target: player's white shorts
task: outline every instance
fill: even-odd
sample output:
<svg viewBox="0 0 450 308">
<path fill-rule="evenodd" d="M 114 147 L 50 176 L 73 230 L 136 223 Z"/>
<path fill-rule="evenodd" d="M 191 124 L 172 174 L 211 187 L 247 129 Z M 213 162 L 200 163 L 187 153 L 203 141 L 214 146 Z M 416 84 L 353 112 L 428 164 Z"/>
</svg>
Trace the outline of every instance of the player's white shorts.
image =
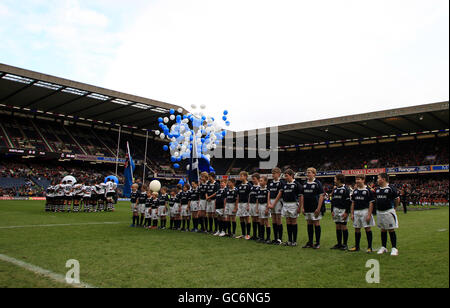
<svg viewBox="0 0 450 308">
<path fill-rule="evenodd" d="M 269 208 L 269 210 L 267 214 L 266 215 L 267 204 L 263 205 L 259 205 L 259 209 L 258 207 L 259 213 L 259 218 L 262 219 L 267 219 L 271 217 L 271 212 Z"/>
<path fill-rule="evenodd" d="M 175 205 L 171 207 L 170 206 L 169 213 L 170 217 L 172 218 L 176 216 L 177 215 L 176 211 L 176 207 Z"/>
<path fill-rule="evenodd" d="M 167 208 L 164 206 L 159 206 L 158 209 L 158 215 L 159 217 L 163 217 L 167 216 Z"/>
<path fill-rule="evenodd" d="M 149 207 L 150 208 L 145 208 L 144 212 L 145 216 L 145 218 L 151 218 L 152 216 L 151 211 L 152 213 L 152 209 Z"/>
<path fill-rule="evenodd" d="M 249 203 L 249 216 L 255 217 L 259 217 L 259 216 L 257 209 L 257 204 L 255 203 Z"/>
<path fill-rule="evenodd" d="M 391 210 L 383 211 L 377 211 L 377 226 L 381 229 L 387 230 L 396 229 L 398 228 L 398 218 L 395 209 L 389 209 Z"/>
<path fill-rule="evenodd" d="M 278 214 L 278 215 L 282 214 L 283 204 L 280 199 L 275 205 L 273 209 L 271 209 L 272 214 Z M 270 199 L 271 204 L 274 204 L 275 200 L 276 199 Z"/>
<path fill-rule="evenodd" d="M 190 207 L 191 212 L 195 212 L 199 211 L 199 201 L 195 200 L 193 200 L 192 202 L 191 200 Z"/>
<path fill-rule="evenodd" d="M 206 202 L 207 204 L 206 200 L 200 200 L 199 203 L 199 211 L 206 211 Z"/>
<path fill-rule="evenodd" d="M 298 204 L 295 202 L 290 202 L 288 203 L 284 203 L 283 205 L 281 215 L 282 213 L 283 217 L 290 218 L 297 218 L 298 216 L 297 209 L 298 211 Z"/>
<path fill-rule="evenodd" d="M 131 205 L 131 209 L 133 213 L 138 213 L 138 206 L 132 203 Z"/>
<path fill-rule="evenodd" d="M 334 207 L 333 210 L 333 215 L 334 213 L 333 220 L 336 223 L 347 223 L 349 218 L 349 216 L 347 212 L 347 217 L 344 219 L 343 217 L 346 211 L 345 209 L 341 209 Z"/>
<path fill-rule="evenodd" d="M 190 211 L 188 209 L 188 205 L 182 205 L 181 208 L 181 216 L 185 217 L 189 217 L 190 215 Z"/>
<path fill-rule="evenodd" d="M 322 213 L 318 213 L 320 214 L 316 217 L 313 211 L 312 213 L 310 212 L 305 212 L 305 220 L 310 221 L 308 220 L 313 221 L 318 221 L 322 219 Z"/>
<path fill-rule="evenodd" d="M 233 213 L 233 212 L 235 208 L 235 203 L 226 203 L 224 215 L 227 216 L 235 216 L 236 214 L 237 213 Z"/>
<path fill-rule="evenodd" d="M 224 216 L 224 209 L 216 209 L 216 212 L 215 212 L 217 216 L 221 217 Z"/>
<path fill-rule="evenodd" d="M 238 203 L 238 209 L 236 215 L 236 216 L 243 217 L 250 217 L 248 209 L 247 211 L 248 205 L 247 203 L 246 203 Z"/>
<path fill-rule="evenodd" d="M 144 214 L 145 212 L 145 208 L 146 210 L 145 204 L 138 204 L 138 210 L 139 214 Z"/>
<path fill-rule="evenodd" d="M 156 220 L 159 219 L 158 214 L 158 209 L 151 209 L 151 218 L 152 220 Z"/>
<path fill-rule="evenodd" d="M 375 226 L 375 221 L 373 215 L 372 216 L 370 221 L 368 223 L 366 219 L 368 215 L 369 211 L 368 209 L 363 209 L 361 210 L 355 210 L 354 213 L 354 220 L 353 224 L 354 228 L 358 228 L 358 229 L 362 228 L 366 228 Z"/>
<path fill-rule="evenodd" d="M 206 212 L 209 213 L 215 213 L 215 200 L 210 200 L 206 202 Z"/>
</svg>

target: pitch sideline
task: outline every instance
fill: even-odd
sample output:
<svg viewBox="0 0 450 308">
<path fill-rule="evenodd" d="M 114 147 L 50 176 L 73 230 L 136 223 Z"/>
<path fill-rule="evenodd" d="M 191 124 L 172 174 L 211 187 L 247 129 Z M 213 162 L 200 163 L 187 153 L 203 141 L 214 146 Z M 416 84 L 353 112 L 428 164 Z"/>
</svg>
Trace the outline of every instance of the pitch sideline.
<svg viewBox="0 0 450 308">
<path fill-rule="evenodd" d="M 34 273 L 40 275 L 47 277 L 57 282 L 67 284 L 74 287 L 83 288 L 96 288 L 89 284 L 80 281 L 80 284 L 71 284 L 67 282 L 65 276 L 42 268 L 22 261 L 6 255 L 0 254 L 0 260 L 10 263 L 25 269 Z"/>
</svg>

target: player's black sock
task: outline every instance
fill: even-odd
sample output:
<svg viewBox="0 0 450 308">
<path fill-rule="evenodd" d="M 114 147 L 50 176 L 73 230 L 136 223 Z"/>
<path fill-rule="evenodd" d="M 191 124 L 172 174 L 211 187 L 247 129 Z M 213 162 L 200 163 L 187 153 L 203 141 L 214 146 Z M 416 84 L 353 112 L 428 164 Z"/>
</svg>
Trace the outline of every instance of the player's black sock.
<svg viewBox="0 0 450 308">
<path fill-rule="evenodd" d="M 242 222 L 240 223 L 241 227 L 241 232 L 244 237 L 246 234 L 246 229 L 245 222 Z"/>
<path fill-rule="evenodd" d="M 227 224 L 227 232 L 230 236 L 231 234 L 231 221 L 228 221 Z"/>
<path fill-rule="evenodd" d="M 349 234 L 347 229 L 342 231 L 343 233 L 343 242 L 345 246 L 347 246 Z"/>
<path fill-rule="evenodd" d="M 366 231 L 366 235 L 368 244 L 368 248 L 372 249 L 372 244 L 373 238 L 372 231 Z"/>
<path fill-rule="evenodd" d="M 259 224 L 259 238 L 262 240 L 264 240 L 264 226 L 263 224 Z"/>
<path fill-rule="evenodd" d="M 157 227 L 158 223 L 158 221 L 159 220 L 155 219 L 153 221 L 153 226 L 156 227 Z"/>
<path fill-rule="evenodd" d="M 182 224 L 182 229 L 184 230 L 185 229 L 186 221 L 184 218 Z"/>
<path fill-rule="evenodd" d="M 205 230 L 203 231 L 208 231 L 208 221 L 207 217 L 203 217 L 203 219 Z"/>
<path fill-rule="evenodd" d="M 396 233 L 394 230 L 393 232 L 389 232 L 391 242 L 392 246 L 392 248 L 397 248 L 397 240 Z"/>
<path fill-rule="evenodd" d="M 278 224 L 278 238 L 281 242 L 283 238 L 283 224 Z"/>
<path fill-rule="evenodd" d="M 319 244 L 320 244 L 321 234 L 321 226 L 319 225 L 320 226 L 315 226 L 315 227 L 316 243 Z"/>
<path fill-rule="evenodd" d="M 252 222 L 253 228 L 253 236 L 254 238 L 258 238 L 258 223 L 256 222 Z"/>
<path fill-rule="evenodd" d="M 339 230 L 336 230 L 337 243 L 340 247 L 342 244 L 342 230 L 338 229 Z"/>
<path fill-rule="evenodd" d="M 236 229 L 237 225 L 235 221 L 232 222 L 233 230 L 233 234 L 236 234 Z"/>
<path fill-rule="evenodd" d="M 298 225 L 296 224 L 294 225 L 292 225 L 293 241 L 293 242 L 297 242 L 298 230 Z"/>
<path fill-rule="evenodd" d="M 382 247 L 385 247 L 386 249 L 387 243 L 387 232 L 381 232 L 381 235 Z"/>
<path fill-rule="evenodd" d="M 360 232 L 355 232 L 355 246 L 356 248 L 360 248 L 360 244 L 361 234 Z"/>
<path fill-rule="evenodd" d="M 246 235 L 250 236 L 251 230 L 251 223 L 246 223 Z"/>
<path fill-rule="evenodd" d="M 210 216 L 208 220 L 209 224 L 209 230 L 207 231 L 212 232 L 213 228 L 213 218 L 211 217 Z"/>
<path fill-rule="evenodd" d="M 187 229 L 189 232 L 190 228 L 190 222 L 191 222 L 190 218 L 188 219 L 187 220 Z"/>
<path fill-rule="evenodd" d="M 266 237 L 267 235 L 266 241 L 270 241 L 271 235 L 271 228 L 272 227 L 268 226 L 266 228 Z"/>
<path fill-rule="evenodd" d="M 288 240 L 289 242 L 293 242 L 293 238 L 292 225 L 288 224 L 287 227 L 288 236 Z"/>
<path fill-rule="evenodd" d="M 170 229 L 174 228 L 173 227 L 173 221 L 171 218 L 169 222 Z"/>
<path fill-rule="evenodd" d="M 145 216 L 141 216 L 140 219 L 140 226 L 142 226 L 143 225 L 144 217 Z"/>
<path fill-rule="evenodd" d="M 310 224 L 308 224 L 307 227 L 308 239 L 308 243 L 312 244 L 313 243 L 314 231 L 314 225 Z"/>
<path fill-rule="evenodd" d="M 219 221 L 217 217 L 215 217 L 214 220 L 214 233 L 218 232 L 219 226 Z"/>
</svg>

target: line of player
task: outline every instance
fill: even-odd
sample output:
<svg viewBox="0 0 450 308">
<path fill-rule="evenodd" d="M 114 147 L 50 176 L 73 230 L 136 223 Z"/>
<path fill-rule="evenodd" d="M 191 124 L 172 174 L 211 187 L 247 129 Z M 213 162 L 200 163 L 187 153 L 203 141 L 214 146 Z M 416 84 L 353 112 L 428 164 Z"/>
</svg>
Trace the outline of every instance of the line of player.
<svg viewBox="0 0 450 308">
<path fill-rule="evenodd" d="M 73 183 L 70 181 L 63 181 L 59 184 L 53 183 L 46 189 L 46 197 L 45 212 L 91 212 L 114 211 L 114 205 L 117 201 L 117 184 L 112 180 L 108 180 L 106 183 L 93 181 L 80 183 Z"/>
<path fill-rule="evenodd" d="M 175 230 L 207 233 L 222 237 L 242 238 L 268 244 L 297 247 L 298 229 L 297 223 L 300 213 L 304 216 L 307 223 L 307 231 L 308 241 L 302 248 L 320 249 L 321 233 L 320 221 L 326 211 L 323 186 L 316 176 L 316 168 L 307 168 L 307 179 L 303 184 L 294 179 L 294 173 L 290 168 L 284 172 L 284 179 L 281 179 L 282 171 L 276 167 L 272 171 L 273 180 L 269 182 L 267 177 L 256 173 L 251 176 L 252 183 L 248 183 L 248 173 L 244 171 L 240 173 L 240 184 L 236 185 L 235 179 L 222 179 L 218 182 L 214 173 L 201 173 L 199 183 L 180 185 L 168 192 L 167 188 L 163 187 L 160 194 L 151 191 L 144 185 L 139 189 L 137 184 L 132 185 L 131 203 L 132 213 L 132 227 L 145 227 L 151 229 L 166 229 L 167 215 L 170 220 L 169 229 Z M 377 212 L 377 224 L 381 231 L 381 239 L 382 247 L 378 250 L 378 254 L 387 253 L 387 234 L 389 234 L 392 246 L 391 256 L 398 256 L 396 230 L 398 226 L 398 218 L 395 211 L 399 203 L 399 196 L 397 190 L 389 184 L 389 176 L 382 172 L 378 177 L 378 187 L 373 191 L 365 183 L 365 175 L 356 175 L 356 190 L 345 185 L 345 176 L 341 174 L 335 176 L 335 186 L 330 196 L 332 217 L 336 225 L 336 234 L 337 244 L 331 248 L 353 252 L 360 251 L 361 229 L 365 229 L 368 247 L 366 252 L 371 254 L 373 239 L 371 228 L 375 226 L 374 216 Z M 355 231 L 355 246 L 349 249 L 347 223 L 351 217 Z M 282 217 L 286 217 L 288 240 L 283 243 L 283 230 Z M 236 235 L 237 224 L 236 219 L 238 215 L 242 234 Z M 271 228 L 273 232 L 274 239 L 271 240 Z M 269 221 L 272 217 L 272 229 Z M 191 229 L 191 219 L 193 224 Z"/>
</svg>

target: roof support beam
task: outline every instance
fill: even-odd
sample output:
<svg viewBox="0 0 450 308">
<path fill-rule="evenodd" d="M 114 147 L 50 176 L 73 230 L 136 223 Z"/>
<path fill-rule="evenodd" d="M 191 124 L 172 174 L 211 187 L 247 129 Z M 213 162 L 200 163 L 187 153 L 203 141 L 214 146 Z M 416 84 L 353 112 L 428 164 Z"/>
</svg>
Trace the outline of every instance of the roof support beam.
<svg viewBox="0 0 450 308">
<path fill-rule="evenodd" d="M 91 94 L 89 92 L 85 94 L 80 96 L 76 97 L 75 98 L 65 102 L 52 107 L 44 111 L 47 112 L 51 112 L 59 108 L 72 103 Z"/>
<path fill-rule="evenodd" d="M 358 123 L 354 122 L 356 123 L 350 123 L 356 125 L 363 128 L 363 129 L 370 130 L 376 133 L 378 136 L 385 135 L 385 133 L 378 130 L 374 128 Z M 365 136 L 368 137 L 370 136 Z"/>
<path fill-rule="evenodd" d="M 1 104 L 2 103 L 19 93 L 24 90 L 32 86 L 39 81 L 35 80 L 34 81 L 29 84 L 28 84 L 21 88 L 6 96 L 1 99 L 0 100 Z"/>
<path fill-rule="evenodd" d="M 98 103 L 91 106 L 87 107 L 74 111 L 69 114 L 70 115 L 78 114 L 86 111 L 99 106 L 100 105 L 104 103 L 107 103 L 113 100 L 115 98 L 110 98 L 109 100 L 105 101 L 101 101 Z"/>
<path fill-rule="evenodd" d="M 43 100 L 56 94 L 61 92 L 66 87 L 61 87 L 61 88 L 40 98 L 34 100 L 21 107 L 22 108 L 30 107 L 31 106 L 38 102 L 42 101 Z"/>
<path fill-rule="evenodd" d="M 94 118 L 101 115 L 105 116 L 104 115 L 121 110 L 132 106 L 137 104 L 135 103 L 134 103 L 127 105 L 123 105 L 117 108 L 110 110 L 106 112 L 96 113 L 98 114 L 92 115 L 90 116 Z M 112 120 L 106 120 L 109 121 L 114 121 Z"/>
<path fill-rule="evenodd" d="M 344 131 L 348 133 L 357 135 L 359 137 L 367 137 L 365 136 L 360 133 L 356 131 L 351 130 L 340 126 L 333 125 L 330 127 L 333 127 L 340 130 Z M 348 139 L 347 137 L 346 139 Z"/>
<path fill-rule="evenodd" d="M 431 116 L 431 117 L 442 125 L 444 126 L 442 127 L 448 127 L 449 124 L 445 122 L 435 115 L 435 114 L 431 112 L 427 114 Z"/>
<path fill-rule="evenodd" d="M 405 133 L 407 132 L 402 129 L 400 129 L 400 128 L 389 123 L 387 123 L 381 119 L 377 119 L 376 121 L 382 123 L 382 124 L 387 126 L 393 129 L 402 132 L 400 133 Z"/>
</svg>

